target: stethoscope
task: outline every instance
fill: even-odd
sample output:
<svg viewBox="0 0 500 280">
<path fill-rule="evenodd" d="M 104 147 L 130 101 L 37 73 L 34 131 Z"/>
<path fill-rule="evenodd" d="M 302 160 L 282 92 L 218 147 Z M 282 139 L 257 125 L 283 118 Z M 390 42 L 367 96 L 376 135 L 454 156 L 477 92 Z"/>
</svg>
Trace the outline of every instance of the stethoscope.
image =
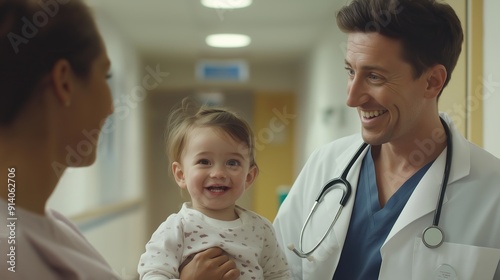
<svg viewBox="0 0 500 280">
<path fill-rule="evenodd" d="M 322 188 L 309 213 L 301 230 L 299 241 L 300 248 L 297 250 L 293 244 L 289 244 L 288 248 L 301 258 L 306 258 L 311 261 L 313 259 L 311 255 L 321 244 L 332 229 L 340 215 L 343 209 L 350 197 L 352 188 L 347 179 L 347 176 L 351 168 L 368 145 L 367 143 L 363 143 L 352 158 L 340 176 L 330 181 Z M 335 217 L 327 231 L 323 235 L 320 240 L 312 249 L 307 252 L 303 252 L 303 237 L 305 229 L 312 215 L 316 210 L 319 204 L 327 192 L 335 189 L 341 189 L 343 194 L 339 202 L 340 205 Z M 442 118 L 440 119 L 446 133 L 447 149 L 445 166 L 441 188 L 434 216 L 432 225 L 424 229 L 422 236 L 422 241 L 425 246 L 429 248 L 437 248 L 444 242 L 444 232 L 439 226 L 439 221 L 451 167 L 452 153 L 452 146 L 451 133 L 448 126 Z"/>
</svg>

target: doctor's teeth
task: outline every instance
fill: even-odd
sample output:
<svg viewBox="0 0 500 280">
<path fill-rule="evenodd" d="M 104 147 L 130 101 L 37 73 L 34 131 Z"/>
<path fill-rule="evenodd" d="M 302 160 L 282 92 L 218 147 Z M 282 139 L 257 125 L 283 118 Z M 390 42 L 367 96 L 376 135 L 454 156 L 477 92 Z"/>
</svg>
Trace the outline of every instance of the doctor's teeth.
<svg viewBox="0 0 500 280">
<path fill-rule="evenodd" d="M 385 113 L 387 111 L 383 110 L 378 110 L 376 111 L 361 111 L 362 116 L 365 118 L 372 118 L 377 117 Z"/>
</svg>

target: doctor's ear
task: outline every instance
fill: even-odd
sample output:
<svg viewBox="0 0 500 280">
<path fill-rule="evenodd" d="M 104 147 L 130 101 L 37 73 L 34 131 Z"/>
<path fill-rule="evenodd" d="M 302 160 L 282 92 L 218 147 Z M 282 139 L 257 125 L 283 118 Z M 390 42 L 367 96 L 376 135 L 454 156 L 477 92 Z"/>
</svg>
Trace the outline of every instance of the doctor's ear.
<svg viewBox="0 0 500 280">
<path fill-rule="evenodd" d="M 186 188 L 185 178 L 184 173 L 182 169 L 182 165 L 178 162 L 173 162 L 172 165 L 172 172 L 174 176 L 176 183 L 182 188 Z"/>
<path fill-rule="evenodd" d="M 444 86 L 447 76 L 447 72 L 446 68 L 442 65 L 438 64 L 433 66 L 428 69 L 426 74 L 427 76 L 427 85 L 426 92 L 425 96 L 428 98 L 433 98 L 438 96 Z"/>
</svg>

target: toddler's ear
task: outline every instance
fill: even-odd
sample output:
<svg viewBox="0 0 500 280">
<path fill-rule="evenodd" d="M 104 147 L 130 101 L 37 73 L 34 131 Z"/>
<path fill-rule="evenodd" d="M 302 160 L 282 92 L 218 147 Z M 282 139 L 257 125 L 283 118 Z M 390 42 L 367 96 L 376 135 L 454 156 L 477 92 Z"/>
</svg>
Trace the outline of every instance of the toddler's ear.
<svg viewBox="0 0 500 280">
<path fill-rule="evenodd" d="M 247 189 L 251 186 L 258 174 L 258 170 L 257 166 L 253 165 L 255 166 L 250 167 L 250 168 L 247 174 L 245 184 L 245 189 Z"/>
<path fill-rule="evenodd" d="M 186 187 L 185 179 L 181 164 L 178 162 L 173 162 L 172 165 L 172 170 L 175 180 L 179 186 L 179 187 L 183 188 L 187 188 Z"/>
</svg>

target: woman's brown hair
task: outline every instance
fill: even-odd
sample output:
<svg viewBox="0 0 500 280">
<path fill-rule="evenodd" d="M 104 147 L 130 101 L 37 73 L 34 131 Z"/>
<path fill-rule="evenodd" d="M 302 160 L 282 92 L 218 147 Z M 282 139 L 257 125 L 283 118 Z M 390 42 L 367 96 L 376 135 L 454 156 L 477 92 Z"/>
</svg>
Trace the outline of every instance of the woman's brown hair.
<svg viewBox="0 0 500 280">
<path fill-rule="evenodd" d="M 41 80 L 49 73 L 56 62 L 61 59 L 69 61 L 73 71 L 82 78 L 87 78 L 91 64 L 101 51 L 100 38 L 92 15 L 88 7 L 80 0 L 0 0 L 0 122 L 0 126 L 8 125 L 14 120 L 27 102 L 39 89 Z"/>
</svg>

